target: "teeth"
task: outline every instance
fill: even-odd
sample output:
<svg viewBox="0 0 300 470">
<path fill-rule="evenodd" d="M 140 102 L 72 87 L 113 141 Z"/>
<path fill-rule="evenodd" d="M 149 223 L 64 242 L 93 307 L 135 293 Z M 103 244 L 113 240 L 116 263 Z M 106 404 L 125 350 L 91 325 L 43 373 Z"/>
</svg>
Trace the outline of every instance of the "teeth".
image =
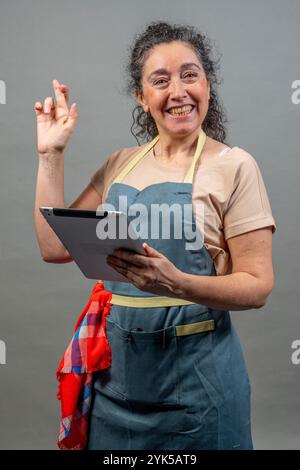
<svg viewBox="0 0 300 470">
<path fill-rule="evenodd" d="M 187 105 L 182 107 L 173 108 L 168 111 L 170 114 L 177 115 L 187 114 L 191 111 L 193 107 L 191 105 Z"/>
</svg>

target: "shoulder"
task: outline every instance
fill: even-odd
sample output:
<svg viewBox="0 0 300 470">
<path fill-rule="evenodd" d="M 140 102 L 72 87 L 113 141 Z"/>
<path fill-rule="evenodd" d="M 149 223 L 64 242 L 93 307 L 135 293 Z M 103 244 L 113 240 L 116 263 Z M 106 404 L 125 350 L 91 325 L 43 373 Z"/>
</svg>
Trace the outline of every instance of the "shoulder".
<svg viewBox="0 0 300 470">
<path fill-rule="evenodd" d="M 137 155 L 147 144 L 142 144 L 144 145 L 138 146 L 126 147 L 120 148 L 111 153 L 107 158 L 102 168 L 98 171 L 102 176 L 103 181 L 104 179 L 104 187 L 109 187 L 117 175 L 125 168 L 129 161 Z M 99 179 L 97 172 L 92 181 Z"/>
<path fill-rule="evenodd" d="M 129 147 L 120 148 L 107 155 L 102 163 L 95 172 L 92 177 L 92 182 L 96 184 L 100 180 L 105 180 L 111 178 L 123 168 L 131 158 L 135 156 L 140 150 L 144 146 L 135 146 Z"/>
<path fill-rule="evenodd" d="M 256 161 L 252 154 L 248 151 L 247 150 L 237 146 L 233 146 L 223 155 L 226 156 L 231 160 L 232 160 L 238 164 L 244 163 L 252 163 L 252 164 L 256 163 Z"/>
<path fill-rule="evenodd" d="M 243 168 L 253 168 L 258 166 L 257 162 L 253 155 L 249 151 L 237 146 L 233 146 L 229 150 L 221 155 L 220 159 L 222 159 L 230 165 L 233 169 L 237 170 Z"/>
<path fill-rule="evenodd" d="M 261 172 L 258 164 L 256 160 L 252 154 L 248 151 L 238 146 L 234 146 L 221 157 L 222 159 L 224 156 L 224 160 L 222 166 L 227 166 L 233 180 L 233 183 L 237 184 L 241 181 L 247 182 L 249 183 L 253 180 L 262 180 Z"/>
<path fill-rule="evenodd" d="M 203 169 L 211 169 L 215 173 L 219 173 L 227 178 L 237 178 L 237 176 L 254 174 L 260 172 L 257 161 L 251 153 L 245 149 L 238 146 L 231 147 L 227 145 L 211 140 L 210 144 L 204 154 L 200 164 L 203 165 Z"/>
<path fill-rule="evenodd" d="M 121 168 L 124 165 L 140 151 L 144 148 L 146 144 L 144 144 L 140 146 L 136 146 L 120 148 L 116 150 L 108 156 L 107 161 L 107 169 L 110 170 L 117 169 Z"/>
<path fill-rule="evenodd" d="M 196 173 L 195 178 L 197 188 L 202 188 L 215 200 L 221 200 L 225 208 L 233 195 L 259 192 L 264 194 L 264 182 L 262 174 L 256 160 L 250 152 L 245 149 L 238 146 L 229 147 L 229 146 L 219 147 L 218 152 L 215 152 L 212 156 L 201 161 Z"/>
<path fill-rule="evenodd" d="M 203 161 L 203 164 L 209 164 L 211 163 L 215 165 L 225 163 L 229 164 L 233 167 L 237 167 L 244 164 L 249 165 L 255 165 L 256 161 L 252 154 L 246 150 L 238 146 L 231 146 L 217 141 L 213 139 L 208 137 L 207 142 L 204 149 L 202 161 Z"/>
</svg>

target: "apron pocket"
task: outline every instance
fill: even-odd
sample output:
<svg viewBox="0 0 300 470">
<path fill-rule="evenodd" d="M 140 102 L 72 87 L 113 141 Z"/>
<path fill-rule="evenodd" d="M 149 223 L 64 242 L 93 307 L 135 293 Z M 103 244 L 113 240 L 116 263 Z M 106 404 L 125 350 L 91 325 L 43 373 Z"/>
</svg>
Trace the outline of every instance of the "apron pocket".
<svg viewBox="0 0 300 470">
<path fill-rule="evenodd" d="M 148 332 L 139 329 L 125 330 L 107 317 L 106 320 L 107 336 L 112 352 L 112 362 L 110 368 L 102 374 L 102 383 L 106 382 L 106 387 L 130 401 L 134 402 L 161 405 L 179 405 L 179 380 L 177 339 L 174 325 L 165 329 Z"/>
<path fill-rule="evenodd" d="M 118 398 L 125 399 L 126 389 L 126 336 L 120 327 L 108 317 L 106 317 L 106 334 L 108 342 L 111 348 L 112 358 L 110 368 L 102 370 L 97 374 L 97 379 L 95 382 L 95 387 L 96 389 L 109 395 L 111 390 Z"/>
</svg>

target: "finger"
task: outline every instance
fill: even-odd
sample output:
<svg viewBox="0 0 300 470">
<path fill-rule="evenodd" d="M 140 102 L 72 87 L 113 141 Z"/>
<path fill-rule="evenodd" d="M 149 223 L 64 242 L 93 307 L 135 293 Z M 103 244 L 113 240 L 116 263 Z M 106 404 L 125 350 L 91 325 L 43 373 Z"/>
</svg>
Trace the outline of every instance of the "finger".
<svg viewBox="0 0 300 470">
<path fill-rule="evenodd" d="M 36 116 L 39 116 L 43 114 L 43 106 L 41 102 L 36 102 L 34 106 L 34 108 Z"/>
<path fill-rule="evenodd" d="M 112 256 L 107 257 L 107 263 L 112 266 L 114 267 L 118 267 L 130 270 L 131 271 L 137 275 L 139 274 L 140 270 L 141 267 L 134 264 L 129 261 L 126 261 L 115 257 L 111 255 Z"/>
<path fill-rule="evenodd" d="M 64 94 L 61 89 L 61 86 L 58 80 L 54 79 L 53 82 L 52 82 L 56 100 L 57 104 L 57 107 L 63 109 L 64 111 L 68 111 L 68 108 L 66 98 Z"/>
<path fill-rule="evenodd" d="M 65 97 L 66 101 L 67 105 L 69 101 L 69 90 L 67 86 L 63 84 L 60 85 L 61 89 L 61 90 Z"/>
<path fill-rule="evenodd" d="M 143 244 L 143 247 L 145 251 L 148 256 L 157 257 L 164 257 L 161 253 L 156 250 L 148 245 L 145 241 Z"/>
<path fill-rule="evenodd" d="M 115 250 L 111 256 L 117 261 L 119 260 L 123 260 L 126 262 L 124 263 L 129 263 L 135 266 L 142 267 L 149 266 L 149 260 L 145 256 L 132 253 L 128 253 L 127 251 L 121 251 Z"/>
<path fill-rule="evenodd" d="M 131 264 L 130 263 L 119 260 L 115 261 L 117 262 L 108 262 L 109 265 L 115 269 L 121 269 L 125 272 L 131 273 L 130 274 L 130 275 L 136 277 L 134 278 L 138 279 L 144 274 L 146 270 Z"/>
<path fill-rule="evenodd" d="M 52 109 L 54 108 L 54 104 L 53 99 L 52 97 L 47 97 L 44 101 L 44 105 L 43 110 L 45 114 L 50 114 Z"/>
<path fill-rule="evenodd" d="M 73 103 L 67 116 L 64 122 L 64 125 L 66 128 L 73 129 L 75 125 L 78 118 L 76 103 Z"/>
<path fill-rule="evenodd" d="M 120 267 L 120 266 L 113 267 L 130 281 L 133 283 L 137 283 L 139 278 L 137 275 L 130 271 L 129 271 L 125 268 Z"/>
<path fill-rule="evenodd" d="M 77 108 L 77 104 L 75 103 L 74 102 L 71 106 L 69 114 L 69 119 L 74 120 L 76 120 L 78 117 Z"/>
</svg>

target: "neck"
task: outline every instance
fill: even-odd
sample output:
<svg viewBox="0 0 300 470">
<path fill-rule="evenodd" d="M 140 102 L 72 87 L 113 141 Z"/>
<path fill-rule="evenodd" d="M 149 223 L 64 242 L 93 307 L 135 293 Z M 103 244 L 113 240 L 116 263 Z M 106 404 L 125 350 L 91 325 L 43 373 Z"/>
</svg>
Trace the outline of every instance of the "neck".
<svg viewBox="0 0 300 470">
<path fill-rule="evenodd" d="M 172 159 L 178 157 L 183 158 L 193 156 L 195 152 L 199 135 L 201 128 L 197 129 L 190 134 L 185 136 L 173 136 L 169 134 L 159 133 L 159 140 L 155 145 L 153 149 L 155 156 L 159 157 L 162 156 L 167 159 Z"/>
</svg>

